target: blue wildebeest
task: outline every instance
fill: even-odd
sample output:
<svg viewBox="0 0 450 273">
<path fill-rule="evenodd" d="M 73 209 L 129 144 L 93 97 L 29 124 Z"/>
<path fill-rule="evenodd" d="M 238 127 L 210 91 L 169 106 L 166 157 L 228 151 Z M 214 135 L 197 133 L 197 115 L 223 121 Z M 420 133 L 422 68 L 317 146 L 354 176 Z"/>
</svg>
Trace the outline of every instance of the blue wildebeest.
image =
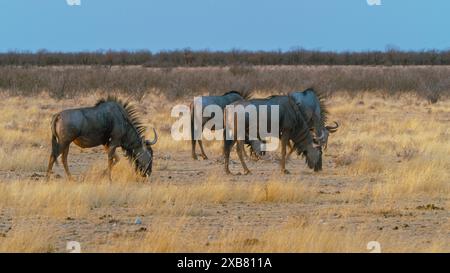
<svg viewBox="0 0 450 273">
<path fill-rule="evenodd" d="M 327 109 L 325 104 L 324 97 L 319 94 L 312 88 L 309 88 L 303 91 L 295 91 L 289 94 L 294 100 L 299 107 L 307 124 L 308 124 L 309 128 L 313 130 L 315 134 L 315 139 L 318 143 L 318 144 L 326 149 L 328 141 L 328 137 L 330 133 L 336 132 L 339 125 L 336 121 L 335 126 L 325 125 L 327 121 L 327 117 L 329 113 Z"/>
<path fill-rule="evenodd" d="M 115 97 L 107 97 L 109 98 L 100 100 L 92 107 L 65 110 L 54 115 L 51 123 L 52 137 L 52 149 L 49 161 L 47 173 L 47 179 L 50 176 L 53 165 L 57 160 L 58 156 L 62 154 L 62 161 L 66 175 L 71 180 L 71 176 L 67 162 L 67 158 L 69 151 L 69 147 L 72 142 L 83 148 L 89 148 L 101 145 L 104 146 L 108 156 L 108 176 L 111 181 L 111 168 L 117 163 L 118 157 L 115 150 L 120 147 L 125 151 L 125 155 L 134 163 L 137 172 L 146 177 L 150 175 L 152 168 L 153 149 L 150 147 L 157 142 L 157 135 L 155 129 L 153 129 L 155 137 L 153 141 L 145 140 L 144 136 L 145 128 L 139 120 L 139 116 L 136 108 L 127 102 L 123 102 Z"/>
<path fill-rule="evenodd" d="M 231 104 L 232 107 L 241 106 L 245 107 L 253 104 L 256 108 L 258 121 L 254 120 L 250 121 L 250 115 L 246 111 L 244 120 L 245 124 L 245 138 L 249 137 L 249 125 L 251 121 L 257 128 L 256 130 L 258 134 L 257 138 L 261 141 L 260 130 L 259 126 L 260 122 L 260 106 L 267 106 L 267 128 L 271 128 L 272 115 L 270 105 L 278 105 L 279 109 L 278 124 L 279 132 L 275 132 L 281 141 L 281 160 L 280 165 L 282 174 L 289 173 L 285 168 L 286 158 L 286 147 L 289 141 L 294 142 L 294 148 L 298 154 L 305 156 L 308 167 L 316 171 L 321 158 L 321 150 L 314 146 L 313 139 L 310 133 L 309 127 L 304 119 L 300 110 L 294 100 L 289 96 L 273 96 L 263 99 L 252 99 L 244 101 L 238 101 Z M 245 163 L 243 156 L 244 146 L 245 142 L 251 139 L 238 139 L 238 116 L 237 112 L 230 113 L 225 111 L 224 119 L 225 129 L 224 135 L 225 137 L 224 146 L 225 172 L 230 175 L 229 165 L 229 161 L 231 149 L 236 142 L 237 144 L 237 153 L 246 174 L 251 173 Z M 233 139 L 226 139 L 231 135 Z"/>
<path fill-rule="evenodd" d="M 314 142 L 319 145 L 326 150 L 327 147 L 329 134 L 337 131 L 339 125 L 336 121 L 334 126 L 329 125 L 325 125 L 327 121 L 328 115 L 329 113 L 325 104 L 325 100 L 324 96 L 315 91 L 313 88 L 309 88 L 303 91 L 294 91 L 289 94 L 293 99 L 299 107 L 302 114 L 310 129 L 314 134 Z M 288 159 L 295 149 L 293 147 L 290 141 L 288 145 L 290 149 L 288 153 L 287 157 Z M 318 169 L 322 170 L 321 163 L 318 165 Z"/>
<path fill-rule="evenodd" d="M 248 92 L 229 91 L 224 94 L 220 96 L 201 96 L 202 103 L 201 108 L 201 113 L 208 105 L 216 105 L 223 110 L 226 106 L 236 101 L 237 101 L 249 98 L 252 95 Z M 196 160 L 198 159 L 195 150 L 197 140 L 201 150 L 201 155 L 204 160 L 208 158 L 204 151 L 201 139 L 195 140 L 195 131 L 194 124 L 195 120 L 194 111 L 194 103 L 190 103 L 191 121 L 191 134 L 192 154 L 192 158 Z M 210 120 L 214 118 L 214 113 L 209 117 L 202 117 L 201 124 L 201 130 L 202 132 L 206 123 Z M 219 130 L 223 129 L 223 123 L 219 129 L 214 126 L 210 129 L 214 130 Z"/>
</svg>

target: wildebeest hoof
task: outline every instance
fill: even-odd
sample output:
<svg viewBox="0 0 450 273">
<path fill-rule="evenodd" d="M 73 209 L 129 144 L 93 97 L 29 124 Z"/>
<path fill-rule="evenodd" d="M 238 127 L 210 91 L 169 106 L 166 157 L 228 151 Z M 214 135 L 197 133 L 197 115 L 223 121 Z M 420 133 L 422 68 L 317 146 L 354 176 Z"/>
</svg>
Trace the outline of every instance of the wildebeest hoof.
<svg viewBox="0 0 450 273">
<path fill-rule="evenodd" d="M 290 172 L 289 171 L 285 169 L 286 170 L 282 170 L 282 174 L 290 174 Z"/>
<path fill-rule="evenodd" d="M 251 156 L 250 159 L 251 160 L 255 162 L 259 161 L 261 157 L 259 156 Z"/>
<path fill-rule="evenodd" d="M 250 170 L 246 170 L 245 172 L 244 170 L 244 175 L 248 175 L 252 173 L 251 172 Z"/>
</svg>

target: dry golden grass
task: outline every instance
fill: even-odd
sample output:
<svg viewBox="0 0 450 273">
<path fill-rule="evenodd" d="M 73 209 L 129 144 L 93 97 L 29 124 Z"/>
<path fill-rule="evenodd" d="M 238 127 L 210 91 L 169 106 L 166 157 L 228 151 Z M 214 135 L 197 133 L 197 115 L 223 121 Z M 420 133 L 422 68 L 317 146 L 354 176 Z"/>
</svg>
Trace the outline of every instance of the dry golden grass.
<svg viewBox="0 0 450 273">
<path fill-rule="evenodd" d="M 338 231 L 328 228 L 320 227 L 320 224 L 288 223 L 280 227 L 266 229 L 262 232 L 257 232 L 252 229 L 246 228 L 228 231 L 222 231 L 216 236 L 211 236 L 209 230 L 195 230 L 188 234 L 183 230 L 183 219 L 174 226 L 167 226 L 163 223 L 158 223 L 154 225 L 158 227 L 149 229 L 143 236 L 137 237 L 127 237 L 117 245 L 108 245 L 99 247 L 96 251 L 144 252 L 364 252 L 366 240 L 362 234 L 346 231 Z"/>
<path fill-rule="evenodd" d="M 54 101 L 44 95 L 32 98 L 3 97 L 1 101 L 0 134 L 0 252 L 42 252 L 65 251 L 65 242 L 73 239 L 81 240 L 84 251 L 131 252 L 149 251 L 154 252 L 202 251 L 209 252 L 367 252 L 366 245 L 368 241 L 381 240 L 383 251 L 433 252 L 449 251 L 450 167 L 450 101 L 442 101 L 432 105 L 421 99 L 412 97 L 383 98 L 379 95 L 367 93 L 354 98 L 341 95 L 329 99 L 331 120 L 338 120 L 341 126 L 338 132 L 330 136 L 330 143 L 324 159 L 324 174 L 314 174 L 303 167 L 295 175 L 280 177 L 276 161 L 252 163 L 253 168 L 269 165 L 270 170 L 257 169 L 252 176 L 225 177 L 220 162 L 193 162 L 190 158 L 190 145 L 186 141 L 174 142 L 170 135 L 170 108 L 177 103 L 189 103 L 188 99 L 153 103 L 161 98 L 148 94 L 140 105 L 145 112 L 144 123 L 157 129 L 160 139 L 154 149 L 156 158 L 151 183 L 145 183 L 133 173 L 126 160 L 121 160 L 114 170 L 112 184 L 101 175 L 106 166 L 106 156 L 100 148 L 98 154 L 72 146 L 69 162 L 77 175 L 76 183 L 54 178 L 46 183 L 43 178 L 50 150 L 50 115 L 62 109 L 94 104 L 96 95 L 75 100 Z M 206 142 L 206 151 L 212 158 L 220 156 L 221 142 Z M 132 223 L 137 215 L 145 219 L 144 229 L 135 231 Z M 110 215 L 111 222 L 104 221 L 101 215 Z M 54 167 L 61 174 L 61 166 Z M 194 174 L 197 167 L 202 174 Z M 425 205 L 425 209 L 419 209 L 419 205 Z M 89 164 L 80 164 L 89 159 Z"/>
<path fill-rule="evenodd" d="M 54 252 L 55 250 L 52 236 L 54 235 L 51 227 L 45 224 L 39 225 L 33 225 L 30 227 L 29 223 L 16 224 L 16 225 L 8 235 L 4 238 L 2 238 L 2 242 L 0 244 L 0 252 L 13 252 L 17 253 L 24 252 L 30 253 L 31 252 Z"/>
<path fill-rule="evenodd" d="M 386 252 L 437 252 L 448 251 L 448 238 L 441 236 L 434 237 L 426 247 L 416 248 L 415 241 L 387 233 L 374 234 L 369 232 L 362 227 L 351 229 L 345 229 L 328 225 L 319 221 L 308 222 L 303 219 L 290 219 L 287 223 L 277 226 L 272 226 L 262 230 L 248 227 L 240 228 L 238 223 L 233 224 L 234 228 L 217 230 L 200 228 L 196 229 L 187 229 L 189 216 L 184 215 L 174 222 L 170 223 L 161 220 L 153 222 L 149 228 L 137 233 L 112 233 L 97 241 L 91 242 L 87 245 L 82 245 L 82 249 L 86 252 L 368 252 L 367 243 L 371 241 L 382 242 L 381 251 Z M 0 244 L 0 252 L 55 252 L 61 243 L 60 239 L 54 228 L 44 222 L 35 225 L 31 228 L 25 224 L 14 229 Z M 409 243 L 405 245 L 397 245 L 398 240 L 403 240 Z"/>
<path fill-rule="evenodd" d="M 216 204 L 231 202 L 274 203 L 306 202 L 313 199 L 317 196 L 317 192 L 295 182 L 287 182 L 274 180 L 264 183 L 234 183 L 218 181 L 212 177 L 206 181 L 188 185 L 165 184 L 160 182 L 154 182 L 150 185 L 134 181 L 118 180 L 111 184 L 104 177 L 101 181 L 69 182 L 54 181 L 46 182 L 27 181 L 23 180 L 0 183 L 0 206 L 6 208 L 15 208 L 17 215 L 38 215 L 61 218 L 68 215 L 79 217 L 88 216 L 92 208 L 106 208 L 112 206 L 127 206 L 139 211 L 155 211 L 175 213 L 181 215 L 194 205 L 211 203 Z"/>
</svg>

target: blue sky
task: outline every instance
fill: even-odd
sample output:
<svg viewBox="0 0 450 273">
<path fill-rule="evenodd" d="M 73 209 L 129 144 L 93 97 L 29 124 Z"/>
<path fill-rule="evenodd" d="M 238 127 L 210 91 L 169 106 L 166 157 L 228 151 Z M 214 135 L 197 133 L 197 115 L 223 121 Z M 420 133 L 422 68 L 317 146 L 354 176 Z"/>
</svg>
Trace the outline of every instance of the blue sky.
<svg viewBox="0 0 450 273">
<path fill-rule="evenodd" d="M 381 6 L 369 6 L 366 0 L 130 0 L 81 0 L 81 6 L 69 6 L 65 0 L 0 0 L 0 52 L 19 50 L 17 51 L 46 49 L 52 51 L 94 51 L 99 49 L 128 50 L 147 49 L 153 51 L 190 48 L 195 49 L 226 50 L 232 49 L 263 50 L 286 50 L 298 48 L 341 51 L 384 50 L 388 44 L 406 50 L 439 49 L 450 49 L 449 29 L 450 25 L 450 0 L 381 0 Z"/>
</svg>

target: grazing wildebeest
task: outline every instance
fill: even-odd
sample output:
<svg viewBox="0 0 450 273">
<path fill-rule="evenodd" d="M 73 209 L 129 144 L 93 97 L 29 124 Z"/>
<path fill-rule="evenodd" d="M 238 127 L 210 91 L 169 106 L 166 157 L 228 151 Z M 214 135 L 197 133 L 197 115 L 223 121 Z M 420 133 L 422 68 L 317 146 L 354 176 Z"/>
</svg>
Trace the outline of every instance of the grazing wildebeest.
<svg viewBox="0 0 450 273">
<path fill-rule="evenodd" d="M 155 137 L 153 141 L 145 140 L 144 136 L 145 128 L 139 120 L 139 116 L 137 110 L 130 103 L 121 101 L 115 97 L 110 96 L 106 99 L 100 100 L 92 107 L 65 110 L 54 115 L 51 123 L 52 137 L 52 150 L 49 161 L 47 173 L 47 178 L 50 176 L 53 165 L 57 161 L 58 156 L 62 154 L 62 161 L 67 178 L 71 179 L 71 175 L 68 168 L 67 159 L 70 144 L 73 142 L 77 145 L 83 148 L 89 148 L 101 145 L 104 146 L 108 156 L 108 176 L 111 181 L 111 168 L 117 163 L 118 159 L 115 151 L 119 146 L 125 151 L 125 155 L 135 164 L 136 171 L 139 171 L 143 177 L 149 176 L 152 169 L 152 163 L 153 151 L 151 146 L 157 142 L 157 135 L 155 129 L 153 129 Z"/>
<path fill-rule="evenodd" d="M 308 167 L 316 170 L 319 161 L 321 157 L 321 151 L 314 146 L 313 140 L 306 122 L 303 118 L 300 110 L 291 97 L 287 96 L 273 96 L 263 99 L 252 99 L 244 101 L 238 101 L 231 104 L 231 106 L 241 106 L 245 107 L 249 105 L 256 106 L 258 121 L 251 121 L 256 123 L 258 135 L 257 138 L 261 141 L 259 126 L 259 106 L 267 106 L 267 127 L 270 132 L 272 114 L 270 105 L 279 105 L 279 115 L 278 120 L 279 132 L 277 132 L 280 138 L 281 148 L 281 158 L 280 167 L 283 174 L 290 173 L 285 169 L 286 157 L 286 147 L 289 141 L 293 141 L 297 153 L 305 156 Z M 224 135 L 226 137 L 232 135 L 233 139 L 229 139 L 225 138 L 224 144 L 225 172 L 230 175 L 229 164 L 230 151 L 233 145 L 237 142 L 237 152 L 245 174 L 251 173 L 245 163 L 243 156 L 244 144 L 249 139 L 241 140 L 237 139 L 238 118 L 236 112 L 232 114 L 225 110 L 224 121 L 225 126 Z M 249 113 L 245 112 L 245 131 L 246 139 L 249 135 Z M 234 131 L 230 133 L 230 128 L 234 128 Z"/>
<path fill-rule="evenodd" d="M 314 90 L 313 88 L 309 88 L 303 91 L 294 91 L 289 94 L 294 100 L 299 107 L 302 113 L 304 118 L 307 123 L 310 130 L 314 132 L 314 142 L 319 145 L 326 150 L 327 147 L 329 134 L 336 132 L 339 125 L 338 123 L 334 121 L 335 126 L 328 125 L 324 125 L 326 124 L 329 112 L 328 111 L 325 104 L 325 98 Z M 288 159 L 295 149 L 290 141 L 288 144 L 290 150 L 288 153 L 287 157 Z M 322 170 L 321 163 L 320 162 L 317 169 Z M 254 154 L 252 150 L 252 155 Z"/>
<path fill-rule="evenodd" d="M 221 96 L 201 96 L 202 102 L 201 108 L 202 113 L 206 106 L 213 105 L 217 105 L 223 110 L 225 107 L 233 102 L 249 98 L 252 95 L 248 92 L 229 91 Z M 191 134 L 192 154 L 192 158 L 196 160 L 198 159 L 195 150 L 196 145 L 196 141 L 198 141 L 201 151 L 201 155 L 204 160 L 208 158 L 204 151 L 203 145 L 202 144 L 202 140 L 197 140 L 194 137 L 194 103 L 190 103 L 191 121 Z M 214 114 L 210 117 L 202 117 L 201 126 L 201 131 L 203 131 L 204 125 L 210 120 L 214 118 Z M 224 128 L 222 123 L 221 128 L 210 128 L 214 130 L 220 130 Z"/>
<path fill-rule="evenodd" d="M 309 88 L 303 91 L 295 91 L 289 94 L 294 100 L 299 107 L 307 124 L 308 124 L 309 128 L 313 130 L 315 134 L 315 139 L 318 143 L 318 144 L 326 149 L 327 146 L 329 133 L 333 133 L 336 132 L 339 126 L 336 121 L 334 126 L 325 125 L 327 120 L 328 111 L 325 104 L 324 97 L 319 94 L 312 88 Z"/>
</svg>

